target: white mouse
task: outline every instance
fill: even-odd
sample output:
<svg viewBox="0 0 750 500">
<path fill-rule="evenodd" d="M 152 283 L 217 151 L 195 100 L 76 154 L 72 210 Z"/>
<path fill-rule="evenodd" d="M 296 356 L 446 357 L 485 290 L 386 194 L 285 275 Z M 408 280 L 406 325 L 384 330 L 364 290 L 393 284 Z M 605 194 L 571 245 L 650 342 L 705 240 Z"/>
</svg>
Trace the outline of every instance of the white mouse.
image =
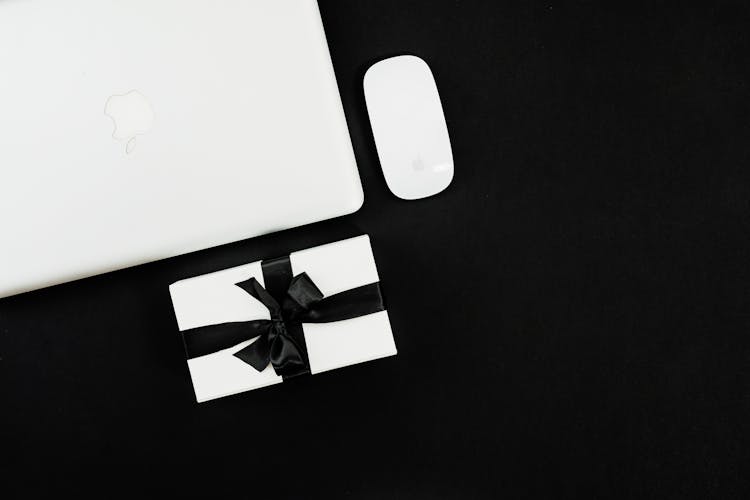
<svg viewBox="0 0 750 500">
<path fill-rule="evenodd" d="M 412 55 L 402 55 L 379 61 L 369 68 L 364 77 L 364 92 L 374 138 L 381 166 L 389 189 L 399 198 L 411 200 L 432 196 L 444 190 L 452 181 L 454 170 L 452 152 L 446 123 L 436 84 L 432 72 L 424 60 Z"/>
</svg>

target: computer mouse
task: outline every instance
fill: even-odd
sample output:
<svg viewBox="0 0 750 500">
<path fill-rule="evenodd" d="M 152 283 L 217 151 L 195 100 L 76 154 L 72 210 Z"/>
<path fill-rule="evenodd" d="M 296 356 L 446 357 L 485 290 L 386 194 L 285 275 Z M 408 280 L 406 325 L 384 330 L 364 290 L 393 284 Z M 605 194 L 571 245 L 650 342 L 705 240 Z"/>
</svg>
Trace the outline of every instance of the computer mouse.
<svg viewBox="0 0 750 500">
<path fill-rule="evenodd" d="M 454 165 L 451 146 L 443 110 L 436 83 L 431 70 L 424 60 L 414 55 L 402 55 L 382 60 L 374 64 L 366 71 L 363 84 L 366 103 L 378 155 L 387 185 L 393 194 L 402 199 L 411 200 L 432 196 L 442 191 L 451 183 L 454 173 Z"/>
</svg>

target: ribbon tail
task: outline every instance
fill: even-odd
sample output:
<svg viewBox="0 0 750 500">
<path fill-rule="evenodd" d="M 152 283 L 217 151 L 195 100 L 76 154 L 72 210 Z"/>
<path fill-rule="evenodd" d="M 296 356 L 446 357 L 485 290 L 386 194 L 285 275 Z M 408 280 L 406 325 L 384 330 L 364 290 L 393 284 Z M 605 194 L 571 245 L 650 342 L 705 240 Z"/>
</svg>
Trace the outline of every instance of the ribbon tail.
<svg viewBox="0 0 750 500">
<path fill-rule="evenodd" d="M 271 343 L 267 334 L 264 334 L 257 338 L 257 340 L 232 355 L 234 356 L 251 366 L 259 372 L 262 372 L 268 365 L 271 359 Z"/>
<path fill-rule="evenodd" d="M 280 307 L 278 303 L 265 289 L 257 280 L 257 279 L 253 277 L 245 281 L 234 284 L 239 287 L 259 301 L 273 314 L 279 311 Z"/>
</svg>

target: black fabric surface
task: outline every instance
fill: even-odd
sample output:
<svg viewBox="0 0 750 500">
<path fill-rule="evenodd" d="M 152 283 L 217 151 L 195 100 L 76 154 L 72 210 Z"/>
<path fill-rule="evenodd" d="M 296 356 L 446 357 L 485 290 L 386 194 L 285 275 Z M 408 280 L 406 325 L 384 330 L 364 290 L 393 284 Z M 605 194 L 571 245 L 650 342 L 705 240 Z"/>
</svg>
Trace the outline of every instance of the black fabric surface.
<svg viewBox="0 0 750 500">
<path fill-rule="evenodd" d="M 104 498 L 127 492 L 168 497 L 429 499 L 506 498 L 750 498 L 750 230 L 749 9 L 744 1 L 613 6 L 595 2 L 385 1 L 321 0 L 320 6 L 366 195 L 364 207 L 353 215 L 15 297 L 0 300 L 0 497 L 9 498 L 78 491 Z M 399 355 L 200 405 L 195 402 L 167 287 L 176 280 L 363 233 L 370 233 Z M 406 203 L 390 194 L 380 172 L 361 91 L 361 77 L 372 62 L 404 52 L 424 57 L 434 70 L 448 120 L 456 166 L 454 184 L 434 198 Z"/>
</svg>

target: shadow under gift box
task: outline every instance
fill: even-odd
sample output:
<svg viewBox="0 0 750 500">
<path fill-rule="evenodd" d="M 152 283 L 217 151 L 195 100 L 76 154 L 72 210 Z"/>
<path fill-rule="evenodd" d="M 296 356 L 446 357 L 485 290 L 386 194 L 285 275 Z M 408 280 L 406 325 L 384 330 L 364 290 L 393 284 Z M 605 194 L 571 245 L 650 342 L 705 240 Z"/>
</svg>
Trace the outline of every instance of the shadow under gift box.
<svg viewBox="0 0 750 500">
<path fill-rule="evenodd" d="M 235 284 L 254 277 L 264 286 L 261 261 L 251 263 L 179 281 L 169 286 L 178 325 L 180 331 L 217 324 L 270 318 L 269 309 Z M 302 327 L 312 375 L 318 373 L 397 354 L 387 310 L 359 317 L 327 323 L 303 323 Z M 306 272 L 325 297 L 379 281 L 369 236 L 364 235 L 291 253 L 289 258 L 294 276 Z M 197 401 L 201 402 L 279 383 L 283 380 L 270 365 L 260 372 L 236 357 L 235 353 L 256 340 L 251 339 L 226 349 L 187 360 Z"/>
</svg>

